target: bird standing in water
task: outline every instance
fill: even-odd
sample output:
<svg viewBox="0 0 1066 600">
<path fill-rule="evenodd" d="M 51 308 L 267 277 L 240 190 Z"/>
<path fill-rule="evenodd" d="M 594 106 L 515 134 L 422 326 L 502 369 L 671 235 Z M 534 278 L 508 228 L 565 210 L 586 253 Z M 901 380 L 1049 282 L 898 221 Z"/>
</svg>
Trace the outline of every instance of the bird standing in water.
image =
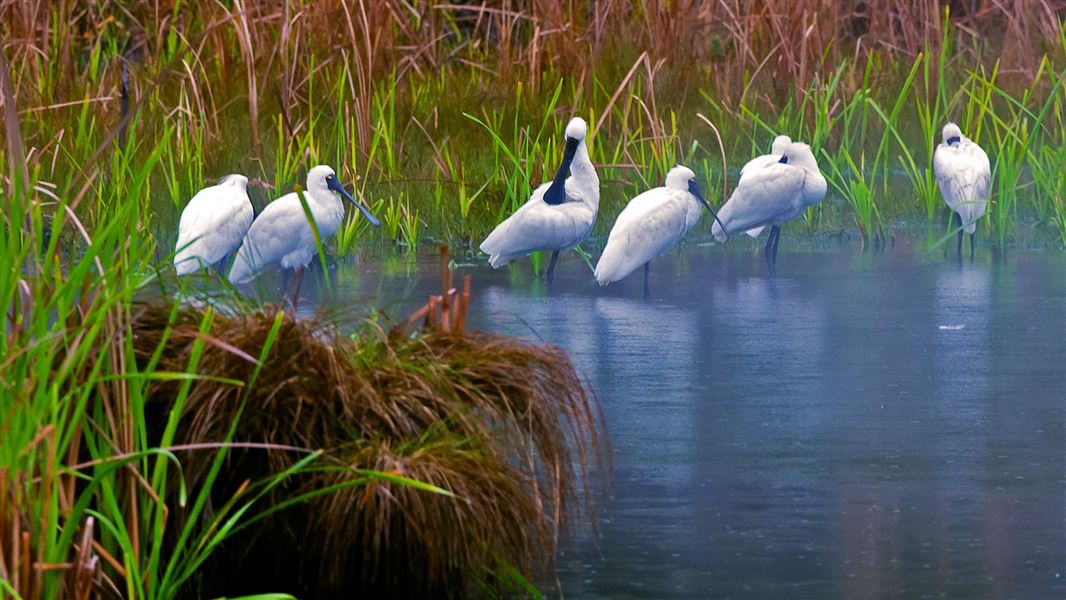
<svg viewBox="0 0 1066 600">
<path fill-rule="evenodd" d="M 790 137 L 786 135 L 777 135 L 772 143 L 770 154 L 757 156 L 744 165 L 741 169 L 740 173 L 741 178 L 747 170 L 752 169 L 752 170 L 778 162 L 788 146 L 792 141 Z M 752 238 L 758 238 L 766 226 L 761 226 L 744 232 Z"/>
<path fill-rule="evenodd" d="M 560 252 L 576 247 L 588 237 L 596 220 L 600 196 L 599 181 L 590 159 L 585 141 L 588 126 L 582 118 L 574 117 L 565 128 L 565 147 L 563 159 L 553 180 L 538 187 L 527 202 L 500 224 L 480 245 L 480 249 L 490 256 L 489 263 L 494 269 L 536 251 L 552 251 L 546 275 L 549 284 L 553 281 L 554 269 Z"/>
<path fill-rule="evenodd" d="M 184 275 L 195 272 L 202 267 L 217 264 L 239 247 L 254 219 L 254 211 L 247 192 L 247 178 L 239 173 L 221 177 L 217 185 L 206 187 L 193 196 L 181 213 L 174 262 L 177 274 Z"/>
<path fill-rule="evenodd" d="M 793 142 L 788 144 L 781 155 L 771 155 L 777 160 L 763 160 L 749 162 L 743 171 L 737 186 L 729 199 L 718 213 L 720 221 L 712 226 L 712 233 L 721 241 L 725 241 L 729 234 L 749 231 L 766 226 L 771 226 L 771 232 L 766 243 L 765 250 L 767 265 L 771 275 L 776 274 L 776 259 L 781 225 L 798 218 L 810 207 L 820 202 L 827 190 L 827 181 L 821 174 L 814 156 L 809 146 L 803 143 Z"/>
<path fill-rule="evenodd" d="M 717 221 L 718 217 L 702 195 L 692 170 L 683 166 L 676 166 L 669 171 L 663 186 L 642 193 L 630 201 L 618 217 L 609 235 L 607 244 L 595 268 L 595 278 L 601 286 L 623 279 L 642 265 L 644 266 L 644 297 L 650 294 L 649 280 L 650 261 L 668 251 L 698 222 L 703 205 Z"/>
<path fill-rule="evenodd" d="M 956 123 L 948 122 L 942 130 L 943 142 L 936 147 L 933 159 L 933 169 L 943 198 L 955 215 L 959 226 L 957 246 L 957 259 L 962 259 L 962 240 L 964 232 L 970 235 L 970 259 L 974 257 L 976 221 L 986 213 L 990 186 L 991 172 L 988 156 L 978 145 L 962 134 Z"/>
<path fill-rule="evenodd" d="M 297 193 L 292 192 L 268 204 L 252 224 L 239 250 L 229 277 L 232 284 L 245 283 L 253 279 L 265 266 L 277 262 L 282 268 L 294 271 L 289 283 L 288 295 L 292 304 L 296 305 L 300 280 L 304 269 L 317 251 L 314 233 Z M 373 226 L 380 227 L 380 222 L 342 186 L 332 168 L 326 165 L 319 165 L 309 170 L 303 195 L 322 241 L 335 234 L 344 216 L 344 207 L 341 198 L 354 205 Z"/>
</svg>

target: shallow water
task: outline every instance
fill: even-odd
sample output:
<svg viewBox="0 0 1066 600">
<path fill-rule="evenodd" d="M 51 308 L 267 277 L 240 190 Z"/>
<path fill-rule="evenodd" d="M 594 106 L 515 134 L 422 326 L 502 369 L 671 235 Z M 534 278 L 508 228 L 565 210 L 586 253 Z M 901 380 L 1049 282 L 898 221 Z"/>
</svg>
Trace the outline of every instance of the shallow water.
<svg viewBox="0 0 1066 600">
<path fill-rule="evenodd" d="M 995 261 L 980 247 L 977 262 L 958 264 L 938 252 L 927 256 L 903 244 L 881 253 L 862 253 L 852 247 L 795 249 L 786 237 L 781 246 L 778 278 L 770 279 L 755 248 L 688 245 L 653 263 L 651 300 L 641 300 L 640 272 L 604 290 L 596 286 L 586 265 L 573 253 L 561 262 L 553 290 L 528 276 L 528 262 L 515 269 L 471 268 L 476 295 L 470 320 L 481 329 L 556 343 L 567 349 L 601 401 L 614 454 L 611 494 L 597 502 L 598 529 L 577 531 L 559 559 L 559 583 L 567 596 L 600 598 L 1059 597 L 1066 595 L 1066 266 L 1062 252 L 1018 252 Z M 341 268 L 334 297 L 349 303 L 393 302 L 392 313 L 403 314 L 438 286 L 433 255 L 412 262 L 402 258 Z"/>
</svg>

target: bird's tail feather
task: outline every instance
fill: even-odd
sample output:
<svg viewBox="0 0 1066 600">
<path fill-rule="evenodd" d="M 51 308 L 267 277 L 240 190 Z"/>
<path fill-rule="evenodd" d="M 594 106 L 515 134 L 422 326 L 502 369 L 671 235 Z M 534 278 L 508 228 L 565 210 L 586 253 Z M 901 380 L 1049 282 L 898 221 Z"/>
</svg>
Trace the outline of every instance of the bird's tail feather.
<svg viewBox="0 0 1066 600">
<path fill-rule="evenodd" d="M 632 270 L 625 273 L 620 272 L 625 269 L 623 264 L 625 256 L 615 247 L 611 247 L 609 243 L 598 261 L 594 271 L 594 276 L 599 285 L 605 286 L 612 282 L 620 280 L 629 274 Z"/>
<path fill-rule="evenodd" d="M 503 246 L 507 237 L 507 233 L 510 228 L 510 218 L 499 224 L 484 240 L 479 247 L 481 251 L 492 256 L 504 254 Z"/>
<path fill-rule="evenodd" d="M 494 268 L 498 268 L 510 262 L 519 257 L 516 255 L 495 254 L 495 255 L 490 256 L 489 263 Z"/>
<path fill-rule="evenodd" d="M 247 282 L 254 278 L 256 271 L 249 262 L 244 252 L 238 252 L 228 276 L 230 282 L 236 284 L 242 284 Z"/>
<path fill-rule="evenodd" d="M 200 267 L 200 261 L 194 257 L 175 257 L 175 267 L 177 275 L 186 275 L 197 271 Z"/>
</svg>

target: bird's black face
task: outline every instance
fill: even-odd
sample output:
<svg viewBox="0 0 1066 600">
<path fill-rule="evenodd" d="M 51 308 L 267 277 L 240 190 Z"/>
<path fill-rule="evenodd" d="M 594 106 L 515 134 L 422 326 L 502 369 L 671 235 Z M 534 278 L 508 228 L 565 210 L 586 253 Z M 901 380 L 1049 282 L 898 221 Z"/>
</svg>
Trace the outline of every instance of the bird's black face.
<svg viewBox="0 0 1066 600">
<path fill-rule="evenodd" d="M 580 141 L 576 138 L 566 137 L 565 149 L 563 159 L 549 188 L 545 193 L 543 198 L 546 203 L 552 205 L 562 204 L 565 199 L 565 180 L 575 156 Z"/>
<path fill-rule="evenodd" d="M 787 155 L 782 155 L 778 162 L 782 164 L 788 164 L 789 160 Z"/>
<path fill-rule="evenodd" d="M 726 231 L 723 223 L 721 222 L 716 213 L 702 195 L 701 191 L 695 179 L 690 179 L 688 185 L 688 190 L 712 215 L 716 222 L 717 221 L 724 231 Z M 727 240 L 729 236 L 727 231 L 726 232 Z"/>
<path fill-rule="evenodd" d="M 351 194 L 340 183 L 334 174 L 326 176 L 327 188 L 334 192 L 338 193 L 343 198 L 355 206 L 374 227 L 380 227 L 380 221 L 370 213 L 370 210 L 361 203 L 355 200 Z"/>
<path fill-rule="evenodd" d="M 961 137 L 959 136 L 953 136 L 955 137 L 948 138 L 947 141 L 948 145 L 954 146 L 958 145 L 961 141 Z"/>
</svg>

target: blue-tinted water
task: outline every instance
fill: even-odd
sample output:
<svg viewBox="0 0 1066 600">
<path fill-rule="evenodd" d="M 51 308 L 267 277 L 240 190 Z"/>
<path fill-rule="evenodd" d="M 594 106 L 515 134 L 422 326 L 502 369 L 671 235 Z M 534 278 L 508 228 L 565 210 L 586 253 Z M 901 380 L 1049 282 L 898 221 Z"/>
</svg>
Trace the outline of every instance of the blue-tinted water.
<svg viewBox="0 0 1066 600">
<path fill-rule="evenodd" d="M 685 246 L 652 264 L 652 299 L 641 300 L 640 272 L 606 290 L 596 286 L 586 265 L 572 253 L 561 262 L 553 289 L 528 276 L 528 261 L 513 269 L 465 268 L 474 275 L 473 325 L 490 331 L 552 342 L 567 349 L 601 401 L 613 452 L 611 493 L 597 502 L 597 528 L 576 531 L 559 557 L 559 585 L 570 598 L 1066 597 L 1066 261 L 1060 252 L 1017 252 L 995 261 L 980 247 L 977 262 L 957 264 L 938 253 L 929 256 L 904 245 L 877 254 L 851 248 L 797 249 L 783 240 L 776 278 L 770 279 L 755 247 Z M 435 257 L 431 253 L 411 263 L 402 258 L 341 268 L 333 302 L 392 303 L 393 314 L 403 314 L 438 287 Z"/>
</svg>

